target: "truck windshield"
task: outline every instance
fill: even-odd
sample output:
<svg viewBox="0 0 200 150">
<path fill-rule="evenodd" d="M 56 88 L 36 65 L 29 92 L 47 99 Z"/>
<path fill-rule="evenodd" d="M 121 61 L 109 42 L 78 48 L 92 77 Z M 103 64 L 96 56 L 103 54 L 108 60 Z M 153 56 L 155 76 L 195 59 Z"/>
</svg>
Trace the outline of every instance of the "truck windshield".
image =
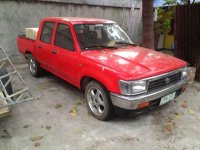
<svg viewBox="0 0 200 150">
<path fill-rule="evenodd" d="M 134 44 L 125 32 L 116 24 L 76 24 L 78 25 L 74 25 L 74 28 L 76 33 L 77 39 L 79 43 L 81 49 L 84 50 L 98 49 L 105 48 L 116 48 L 127 45 L 134 45 Z"/>
</svg>

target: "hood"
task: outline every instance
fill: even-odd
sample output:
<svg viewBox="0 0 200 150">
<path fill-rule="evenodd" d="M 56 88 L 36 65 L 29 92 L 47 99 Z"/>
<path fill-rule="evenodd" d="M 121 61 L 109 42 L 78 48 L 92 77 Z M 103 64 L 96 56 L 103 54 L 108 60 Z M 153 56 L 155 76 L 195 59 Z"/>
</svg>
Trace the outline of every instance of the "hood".
<svg viewBox="0 0 200 150">
<path fill-rule="evenodd" d="M 99 63 L 103 67 L 111 69 L 118 73 L 120 76 L 120 74 L 127 77 L 125 78 L 132 79 L 140 79 L 149 77 L 161 74 L 178 69 L 186 65 L 187 64 L 183 61 L 177 58 L 152 50 L 137 46 L 127 46 L 122 48 L 114 49 L 92 50 L 88 51 L 84 51 L 82 54 L 88 58 L 93 60 Z"/>
</svg>

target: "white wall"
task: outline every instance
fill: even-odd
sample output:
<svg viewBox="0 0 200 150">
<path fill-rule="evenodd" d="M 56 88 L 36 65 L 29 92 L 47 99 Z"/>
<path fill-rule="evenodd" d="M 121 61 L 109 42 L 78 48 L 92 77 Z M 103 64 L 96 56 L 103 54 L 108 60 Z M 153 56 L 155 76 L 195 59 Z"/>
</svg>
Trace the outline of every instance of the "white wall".
<svg viewBox="0 0 200 150">
<path fill-rule="evenodd" d="M 24 29 L 27 27 L 35 27 L 39 26 L 40 20 L 45 17 L 50 16 L 71 16 L 88 17 L 92 17 L 108 19 L 112 20 L 116 22 L 126 31 L 133 41 L 137 44 L 141 44 L 142 34 L 142 8 L 141 10 L 142 5 L 140 0 L 127 0 L 123 1 L 123 5 L 119 5 L 122 3 L 113 3 L 117 1 L 111 0 L 107 5 L 105 0 L 96 1 L 98 0 L 91 1 L 93 0 L 84 0 L 82 1 L 78 0 L 74 1 L 70 0 L 66 2 L 67 1 L 61 0 L 39 0 L 36 2 L 14 1 L 0 1 L 0 43 L 9 55 L 14 55 L 19 54 L 17 48 L 16 39 L 18 34 L 24 34 Z M 132 4 L 136 7 L 135 9 L 131 8 Z M 112 7 L 109 5 L 114 5 Z"/>
</svg>

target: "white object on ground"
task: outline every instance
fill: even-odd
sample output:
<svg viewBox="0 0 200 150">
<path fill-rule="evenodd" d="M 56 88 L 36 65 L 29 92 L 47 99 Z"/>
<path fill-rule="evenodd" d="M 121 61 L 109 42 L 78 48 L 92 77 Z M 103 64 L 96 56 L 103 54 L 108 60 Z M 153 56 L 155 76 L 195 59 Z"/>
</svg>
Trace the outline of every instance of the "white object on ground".
<svg viewBox="0 0 200 150">
<path fill-rule="evenodd" d="M 196 67 L 188 67 L 189 71 L 188 70 L 189 74 L 188 77 L 189 75 L 189 84 L 192 84 L 194 81 L 196 73 Z"/>
<path fill-rule="evenodd" d="M 163 48 L 164 38 L 164 34 L 160 34 L 159 40 L 158 43 L 157 49 L 162 49 Z"/>
</svg>

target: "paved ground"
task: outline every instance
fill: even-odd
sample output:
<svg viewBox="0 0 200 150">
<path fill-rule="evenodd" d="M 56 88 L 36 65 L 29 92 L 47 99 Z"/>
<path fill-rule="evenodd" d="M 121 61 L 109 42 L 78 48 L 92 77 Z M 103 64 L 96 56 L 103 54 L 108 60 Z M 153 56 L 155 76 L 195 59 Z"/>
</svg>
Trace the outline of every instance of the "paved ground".
<svg viewBox="0 0 200 150">
<path fill-rule="evenodd" d="M 36 100 L 13 107 L 11 114 L 9 117 L 0 120 L 0 150 L 30 150 L 34 149 L 43 150 L 55 150 L 86 149 L 90 150 L 95 149 L 120 149 L 134 150 L 141 149 L 147 150 L 152 149 L 159 149 L 200 150 L 200 83 L 195 83 L 187 89 L 185 93 L 176 100 L 176 102 L 172 102 L 156 110 L 139 115 L 135 117 L 115 117 L 112 121 L 106 122 L 98 121 L 89 115 L 84 100 L 84 95 L 78 89 L 58 78 L 50 74 L 48 74 L 38 79 L 33 78 L 29 73 L 26 65 L 21 64 L 16 66 L 22 75 L 28 86 L 32 92 Z M 12 137 L 6 134 L 4 130 L 8 131 Z"/>
</svg>

